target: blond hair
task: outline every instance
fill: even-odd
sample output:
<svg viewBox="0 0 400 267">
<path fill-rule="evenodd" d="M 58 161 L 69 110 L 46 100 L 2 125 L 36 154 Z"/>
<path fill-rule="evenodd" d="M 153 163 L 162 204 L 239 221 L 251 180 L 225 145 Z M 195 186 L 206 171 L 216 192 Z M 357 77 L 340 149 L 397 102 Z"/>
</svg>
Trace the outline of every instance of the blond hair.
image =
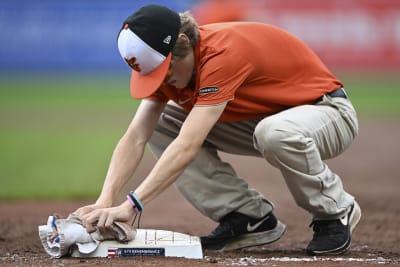
<svg viewBox="0 0 400 267">
<path fill-rule="evenodd" d="M 186 11 L 182 13 L 179 13 L 180 17 L 181 25 L 179 33 L 183 33 L 184 34 L 189 38 L 190 46 L 187 46 L 187 43 L 183 40 L 178 38 L 172 52 L 173 57 L 177 59 L 181 59 L 185 57 L 189 52 L 192 48 L 193 49 L 198 42 L 199 38 L 199 33 L 198 26 L 196 21 L 191 14 L 190 11 Z"/>
</svg>

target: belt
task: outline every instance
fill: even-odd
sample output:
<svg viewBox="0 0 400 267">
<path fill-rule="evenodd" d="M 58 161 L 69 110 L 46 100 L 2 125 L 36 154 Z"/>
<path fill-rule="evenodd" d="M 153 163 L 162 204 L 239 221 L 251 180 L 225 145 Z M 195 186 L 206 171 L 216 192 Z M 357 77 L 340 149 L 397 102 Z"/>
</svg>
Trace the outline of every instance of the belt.
<svg viewBox="0 0 400 267">
<path fill-rule="evenodd" d="M 340 88 L 338 89 L 337 89 L 333 91 L 326 94 L 327 95 L 329 95 L 331 97 L 335 97 L 348 98 L 344 90 L 344 88 Z M 322 96 L 316 101 L 318 102 L 322 100 L 323 98 L 323 96 Z"/>
<path fill-rule="evenodd" d="M 326 94 L 332 97 L 338 97 L 347 98 L 347 96 L 344 90 L 342 89 L 344 88 L 341 88 L 337 89 L 329 93 Z"/>
</svg>

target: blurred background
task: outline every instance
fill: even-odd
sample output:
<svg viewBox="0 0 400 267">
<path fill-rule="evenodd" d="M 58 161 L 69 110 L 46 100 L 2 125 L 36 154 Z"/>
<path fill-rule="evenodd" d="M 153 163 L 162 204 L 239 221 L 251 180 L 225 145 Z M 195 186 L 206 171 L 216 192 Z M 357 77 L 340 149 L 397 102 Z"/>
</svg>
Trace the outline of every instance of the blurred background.
<svg viewBox="0 0 400 267">
<path fill-rule="evenodd" d="M 128 88 L 130 71 L 120 58 L 116 44 L 116 36 L 124 19 L 142 5 L 153 3 L 165 5 L 177 11 L 191 10 L 199 24 L 236 20 L 257 21 L 277 25 L 298 36 L 312 48 L 344 83 L 361 118 L 391 119 L 397 123 L 400 112 L 398 101 L 400 94 L 400 0 L 332 0 L 328 1 L 310 0 L 271 0 L 157 1 L 99 0 L 95 1 L 73 0 L 63 1 L 41 0 L 1 0 L 0 8 L 0 199 L 40 199 L 95 198 L 100 191 L 113 149 L 128 125 L 139 102 L 130 97 Z"/>
</svg>

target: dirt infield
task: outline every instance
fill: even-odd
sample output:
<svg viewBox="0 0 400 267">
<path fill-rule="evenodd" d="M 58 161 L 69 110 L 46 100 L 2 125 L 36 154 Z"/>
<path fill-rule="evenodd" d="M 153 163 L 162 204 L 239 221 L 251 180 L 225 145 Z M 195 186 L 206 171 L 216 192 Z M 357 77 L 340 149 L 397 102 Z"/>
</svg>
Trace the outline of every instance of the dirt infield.
<svg viewBox="0 0 400 267">
<path fill-rule="evenodd" d="M 241 176 L 246 178 L 252 186 L 258 189 L 275 203 L 277 216 L 287 225 L 287 232 L 278 242 L 265 246 L 226 253 L 217 253 L 205 252 L 204 260 L 191 260 L 175 258 L 142 257 L 128 258 L 98 259 L 76 259 L 72 258 L 50 259 L 41 246 L 38 236 L 37 226 L 46 223 L 48 215 L 57 213 L 65 216 L 80 206 L 89 202 L 76 201 L 64 202 L 27 201 L 7 202 L 0 202 L 0 266 L 173 266 L 305 266 L 366 266 L 381 265 L 400 266 L 400 176 L 398 152 L 400 151 L 400 120 L 362 119 L 359 136 L 353 146 L 340 157 L 329 161 L 330 167 L 342 177 L 346 190 L 355 195 L 363 211 L 363 216 L 359 226 L 353 236 L 353 243 L 351 249 L 347 254 L 336 257 L 307 257 L 304 250 L 313 233 L 309 227 L 310 219 L 308 214 L 296 206 L 278 172 L 261 160 L 223 155 L 225 159 L 232 162 Z M 206 234 L 215 227 L 215 223 L 204 217 L 189 205 L 174 188 L 170 188 L 155 201 L 147 206 L 141 221 L 141 228 L 164 229 L 196 235 Z M 153 160 L 148 158 L 147 165 L 141 168 L 137 176 L 144 176 Z"/>
</svg>

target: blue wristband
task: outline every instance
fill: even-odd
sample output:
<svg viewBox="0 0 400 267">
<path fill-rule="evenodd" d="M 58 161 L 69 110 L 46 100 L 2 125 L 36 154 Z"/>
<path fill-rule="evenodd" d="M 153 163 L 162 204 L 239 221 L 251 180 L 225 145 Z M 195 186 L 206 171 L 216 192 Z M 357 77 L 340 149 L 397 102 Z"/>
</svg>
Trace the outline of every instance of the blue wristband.
<svg viewBox="0 0 400 267">
<path fill-rule="evenodd" d="M 144 206 L 136 194 L 132 191 L 128 194 L 128 195 L 135 204 L 135 206 L 141 213 L 144 209 Z"/>
<path fill-rule="evenodd" d="M 127 198 L 128 200 L 132 206 L 135 212 L 135 213 L 139 213 L 140 212 L 138 208 L 136 206 L 130 195 L 128 193 Z"/>
</svg>

